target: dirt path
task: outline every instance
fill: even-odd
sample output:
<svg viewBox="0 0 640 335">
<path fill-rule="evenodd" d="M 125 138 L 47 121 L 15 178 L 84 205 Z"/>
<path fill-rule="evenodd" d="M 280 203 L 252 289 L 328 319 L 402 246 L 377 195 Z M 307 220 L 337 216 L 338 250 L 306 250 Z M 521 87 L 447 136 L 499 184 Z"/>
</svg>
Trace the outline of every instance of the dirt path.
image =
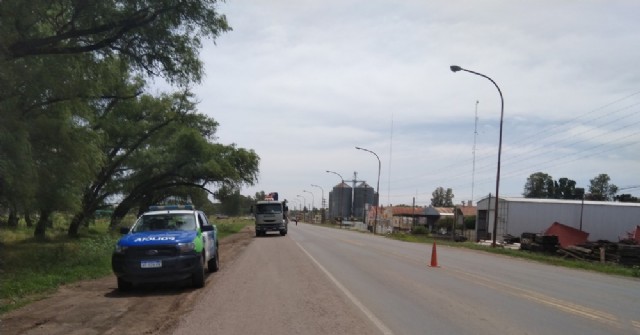
<svg viewBox="0 0 640 335">
<path fill-rule="evenodd" d="M 215 286 L 218 274 L 211 274 L 207 276 L 205 288 L 198 290 L 191 289 L 188 285 L 153 285 L 140 287 L 130 293 L 121 293 L 117 290 L 115 275 L 95 280 L 84 281 L 61 287 L 54 295 L 2 316 L 0 320 L 0 335 L 23 334 L 72 335 L 89 334 L 165 334 L 170 332 L 184 314 L 189 312 L 197 299 Z M 251 241 L 254 233 L 252 227 L 247 227 L 242 231 L 220 241 L 221 272 L 224 272 L 226 267 L 233 263 Z"/>
</svg>

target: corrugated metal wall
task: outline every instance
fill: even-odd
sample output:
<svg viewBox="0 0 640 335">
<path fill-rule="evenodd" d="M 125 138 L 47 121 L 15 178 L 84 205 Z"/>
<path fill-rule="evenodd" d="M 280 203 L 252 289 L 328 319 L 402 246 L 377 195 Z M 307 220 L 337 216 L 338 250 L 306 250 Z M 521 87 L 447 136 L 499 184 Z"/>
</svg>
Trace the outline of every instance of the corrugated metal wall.
<svg viewBox="0 0 640 335">
<path fill-rule="evenodd" d="M 519 236 L 524 232 L 541 233 L 555 222 L 561 223 L 580 230 L 580 219 L 582 210 L 582 230 L 589 233 L 589 240 L 593 241 L 601 239 L 617 242 L 620 237 L 624 237 L 626 232 L 633 230 L 640 222 L 640 204 L 585 201 L 584 205 L 579 201 L 542 200 L 544 199 L 513 200 L 501 198 L 499 205 L 499 221 L 497 239 L 501 240 L 504 234 Z M 488 208 L 488 199 L 486 198 L 478 202 L 478 210 L 488 210 L 489 216 L 489 233 L 493 228 L 494 199 L 492 199 L 490 208 Z"/>
</svg>

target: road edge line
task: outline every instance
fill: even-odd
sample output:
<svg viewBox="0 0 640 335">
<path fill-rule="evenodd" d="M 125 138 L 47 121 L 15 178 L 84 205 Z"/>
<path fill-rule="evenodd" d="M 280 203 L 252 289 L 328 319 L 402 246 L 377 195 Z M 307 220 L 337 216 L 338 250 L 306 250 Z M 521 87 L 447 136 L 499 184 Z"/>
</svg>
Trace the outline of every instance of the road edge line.
<svg viewBox="0 0 640 335">
<path fill-rule="evenodd" d="M 295 242 L 298 246 L 323 272 L 362 312 L 366 315 L 383 334 L 388 335 L 393 335 L 393 332 L 389 328 L 385 326 L 383 322 L 379 319 L 368 309 L 345 287 L 325 268 L 303 247 L 296 241 Z"/>
</svg>

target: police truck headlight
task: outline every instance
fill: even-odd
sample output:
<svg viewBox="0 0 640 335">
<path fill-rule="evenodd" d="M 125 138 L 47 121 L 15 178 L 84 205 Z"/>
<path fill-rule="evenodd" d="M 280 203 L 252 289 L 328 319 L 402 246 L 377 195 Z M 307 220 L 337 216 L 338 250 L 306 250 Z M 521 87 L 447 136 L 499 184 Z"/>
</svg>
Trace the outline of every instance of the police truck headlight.
<svg viewBox="0 0 640 335">
<path fill-rule="evenodd" d="M 178 251 L 181 253 L 186 253 L 191 252 L 195 250 L 195 243 L 191 242 L 189 243 L 181 243 L 177 244 Z"/>
<path fill-rule="evenodd" d="M 114 252 L 117 254 L 124 254 L 127 249 L 127 247 L 126 246 L 122 246 L 118 244 L 116 244 Z"/>
</svg>

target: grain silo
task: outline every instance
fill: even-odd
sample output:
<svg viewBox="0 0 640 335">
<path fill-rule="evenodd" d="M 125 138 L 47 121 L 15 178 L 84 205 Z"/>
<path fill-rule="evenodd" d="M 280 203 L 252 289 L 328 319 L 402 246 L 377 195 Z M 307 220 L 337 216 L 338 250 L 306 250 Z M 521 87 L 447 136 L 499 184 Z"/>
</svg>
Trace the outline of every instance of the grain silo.
<svg viewBox="0 0 640 335">
<path fill-rule="evenodd" d="M 337 218 L 341 217 L 345 218 L 351 216 L 352 192 L 352 187 L 343 182 L 341 183 L 333 187 L 333 188 L 329 195 L 329 216 L 332 218 Z"/>
<path fill-rule="evenodd" d="M 365 182 L 361 182 L 354 190 L 353 211 L 352 215 L 356 218 L 362 219 L 366 215 L 365 211 L 368 206 L 373 205 L 374 199 L 375 190 Z"/>
</svg>

